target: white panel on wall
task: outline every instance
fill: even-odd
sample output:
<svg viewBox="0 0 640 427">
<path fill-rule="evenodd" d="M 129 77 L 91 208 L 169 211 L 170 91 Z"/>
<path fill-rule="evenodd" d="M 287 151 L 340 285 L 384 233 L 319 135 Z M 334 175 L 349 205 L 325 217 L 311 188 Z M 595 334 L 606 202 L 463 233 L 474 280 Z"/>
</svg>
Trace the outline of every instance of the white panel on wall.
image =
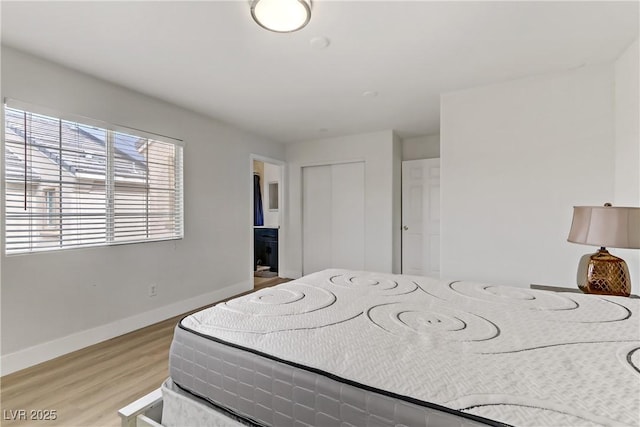
<svg viewBox="0 0 640 427">
<path fill-rule="evenodd" d="M 393 243 L 392 268 L 392 272 L 398 274 L 402 272 L 402 180 L 402 149 L 403 151 L 402 140 L 394 131 L 393 135 L 392 176 L 392 239 Z"/>
<path fill-rule="evenodd" d="M 599 205 L 613 198 L 614 183 L 613 70 L 611 63 L 564 72 L 544 75 L 443 95 L 441 102 L 442 205 L 441 264 L 443 277 L 528 287 L 531 283 L 576 287 L 576 270 L 580 256 L 593 248 L 568 243 L 566 239 L 570 227 L 573 205 Z"/>
<path fill-rule="evenodd" d="M 639 43 L 637 38 L 618 59 L 615 64 L 615 193 L 612 203 L 619 206 L 640 206 L 640 97 L 639 78 L 640 72 Z M 614 255 L 622 258 L 627 262 L 632 282 L 632 292 L 636 294 L 640 293 L 640 251 L 629 249 L 616 249 L 611 251 Z"/>
</svg>

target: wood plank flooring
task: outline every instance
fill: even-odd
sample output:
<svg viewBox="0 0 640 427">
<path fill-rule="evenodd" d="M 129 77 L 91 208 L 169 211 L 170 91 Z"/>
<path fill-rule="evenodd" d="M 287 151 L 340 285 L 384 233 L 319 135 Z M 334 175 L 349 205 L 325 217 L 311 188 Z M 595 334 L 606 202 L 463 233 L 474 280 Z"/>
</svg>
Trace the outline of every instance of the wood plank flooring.
<svg viewBox="0 0 640 427">
<path fill-rule="evenodd" d="M 121 426 L 117 410 L 159 387 L 168 376 L 168 353 L 175 326 L 184 314 L 141 329 L 2 377 L 0 387 L 1 426 L 54 426 L 77 427 L 100 426 Z M 56 411 L 56 419 L 47 421 L 30 419 L 31 410 Z M 257 281 L 254 290 L 290 281 L 276 278 Z M 21 420 L 19 409 L 26 411 L 26 420 Z"/>
</svg>

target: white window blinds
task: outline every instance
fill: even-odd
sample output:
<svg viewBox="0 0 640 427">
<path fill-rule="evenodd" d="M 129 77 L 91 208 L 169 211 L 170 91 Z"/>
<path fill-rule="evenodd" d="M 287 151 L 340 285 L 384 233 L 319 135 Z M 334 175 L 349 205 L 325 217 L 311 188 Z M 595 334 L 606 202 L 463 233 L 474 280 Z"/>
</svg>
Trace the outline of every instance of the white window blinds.
<svg viewBox="0 0 640 427">
<path fill-rule="evenodd" d="M 183 237 L 182 145 L 176 143 L 136 135 L 135 131 L 123 132 L 34 113 L 14 108 L 5 107 L 5 246 L 7 254 L 157 240 L 178 239 Z"/>
</svg>

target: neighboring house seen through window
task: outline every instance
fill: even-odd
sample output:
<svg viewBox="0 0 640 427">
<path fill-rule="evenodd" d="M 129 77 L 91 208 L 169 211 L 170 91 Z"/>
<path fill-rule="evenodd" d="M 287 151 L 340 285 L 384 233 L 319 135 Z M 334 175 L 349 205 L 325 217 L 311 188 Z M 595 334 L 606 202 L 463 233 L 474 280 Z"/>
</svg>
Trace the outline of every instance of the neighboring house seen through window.
<svg viewBox="0 0 640 427">
<path fill-rule="evenodd" d="M 178 239 L 183 237 L 182 145 L 165 138 L 155 139 L 118 131 L 34 113 L 14 108 L 5 107 L 5 250 L 9 254 L 78 247 L 95 246 L 158 240 Z"/>
</svg>

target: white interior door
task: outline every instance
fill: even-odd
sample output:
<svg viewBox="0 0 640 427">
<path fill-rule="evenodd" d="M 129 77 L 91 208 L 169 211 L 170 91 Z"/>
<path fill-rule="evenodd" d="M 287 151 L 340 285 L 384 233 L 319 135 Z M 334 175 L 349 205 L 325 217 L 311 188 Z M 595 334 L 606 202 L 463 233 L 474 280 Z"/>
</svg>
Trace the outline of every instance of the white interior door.
<svg viewBox="0 0 640 427">
<path fill-rule="evenodd" d="M 425 160 L 402 161 L 402 221 L 403 225 L 402 240 L 402 274 L 423 275 L 434 277 L 440 277 L 440 159 L 423 159 Z"/>
<path fill-rule="evenodd" d="M 303 260 L 303 275 L 329 268 L 342 268 L 360 270 L 364 269 L 365 250 L 364 245 L 365 204 L 364 189 L 364 162 L 305 167 L 302 170 L 302 184 Z"/>
</svg>

